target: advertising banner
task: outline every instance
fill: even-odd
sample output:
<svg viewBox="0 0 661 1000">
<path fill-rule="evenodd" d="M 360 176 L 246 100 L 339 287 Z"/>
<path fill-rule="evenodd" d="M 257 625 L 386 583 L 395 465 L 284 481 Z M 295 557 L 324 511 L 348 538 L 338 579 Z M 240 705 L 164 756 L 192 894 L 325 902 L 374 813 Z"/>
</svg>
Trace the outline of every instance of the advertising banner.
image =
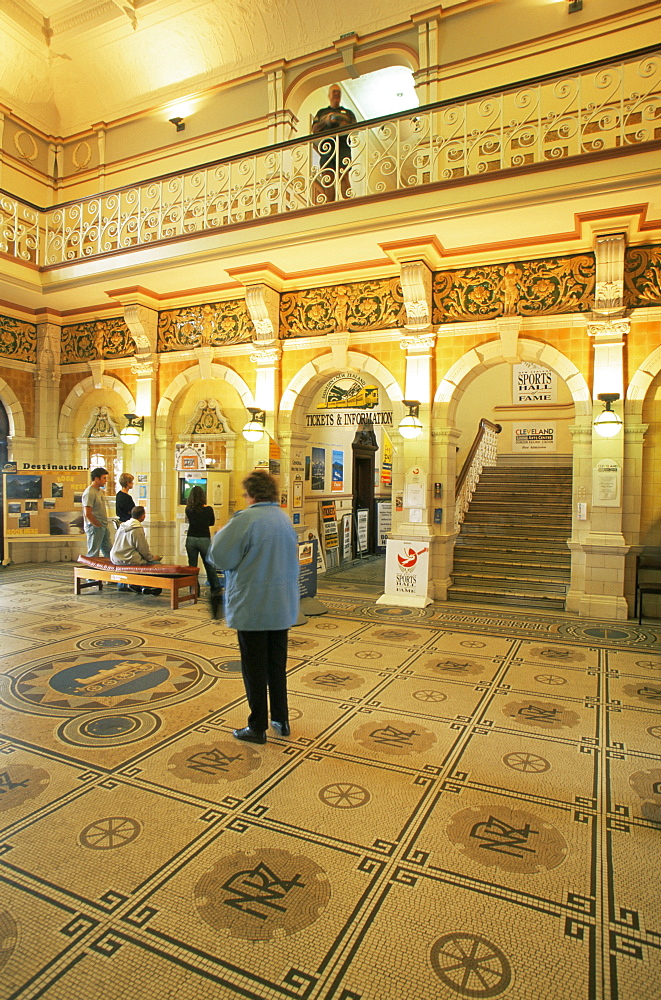
<svg viewBox="0 0 661 1000">
<path fill-rule="evenodd" d="M 531 363 L 525 362 L 512 366 L 513 381 L 512 386 L 512 401 L 514 405 L 522 405 L 556 403 L 557 399 L 557 374 L 550 369 Z"/>
<path fill-rule="evenodd" d="M 389 603 L 423 607 L 432 601 L 428 598 L 429 580 L 429 546 L 420 540 L 403 541 L 389 539 L 386 544 L 385 594 L 376 603 Z"/>
<path fill-rule="evenodd" d="M 389 500 L 378 500 L 376 504 L 376 544 L 377 552 L 382 553 L 386 551 L 387 538 L 392 526 L 392 502 Z"/>
<path fill-rule="evenodd" d="M 299 560 L 299 592 L 301 598 L 311 598 L 316 596 L 317 590 L 317 548 L 318 544 L 316 538 L 308 541 L 299 542 L 298 546 Z"/>
<path fill-rule="evenodd" d="M 556 422 L 546 422 L 540 423 L 528 422 L 524 424 L 512 424 L 512 451 L 522 453 L 545 452 L 556 452 Z"/>
</svg>

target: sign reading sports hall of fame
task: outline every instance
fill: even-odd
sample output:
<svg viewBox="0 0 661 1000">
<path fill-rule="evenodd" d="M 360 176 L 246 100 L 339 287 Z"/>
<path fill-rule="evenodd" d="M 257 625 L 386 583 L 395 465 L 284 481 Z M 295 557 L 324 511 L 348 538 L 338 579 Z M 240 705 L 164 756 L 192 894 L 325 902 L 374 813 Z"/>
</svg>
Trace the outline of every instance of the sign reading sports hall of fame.
<svg viewBox="0 0 661 1000">
<path fill-rule="evenodd" d="M 421 539 L 407 541 L 387 539 L 386 550 L 385 593 L 377 599 L 377 604 L 399 605 L 414 607 L 425 607 L 432 602 L 429 593 L 429 545 Z"/>
</svg>

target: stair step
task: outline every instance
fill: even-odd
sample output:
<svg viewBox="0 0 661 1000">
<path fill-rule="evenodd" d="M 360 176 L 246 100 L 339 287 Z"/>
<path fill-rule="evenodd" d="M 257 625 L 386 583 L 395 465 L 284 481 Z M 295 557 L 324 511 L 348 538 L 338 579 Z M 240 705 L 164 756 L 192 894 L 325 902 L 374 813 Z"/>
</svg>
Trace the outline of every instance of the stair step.
<svg viewBox="0 0 661 1000">
<path fill-rule="evenodd" d="M 491 591 L 499 591 L 503 589 L 521 589 L 525 586 L 526 592 L 545 592 L 565 595 L 569 579 L 565 578 L 559 579 L 541 579 L 533 577 L 519 577 L 478 572 L 474 573 L 458 572 L 453 571 L 451 575 L 453 584 L 471 588 L 481 588 Z"/>
<path fill-rule="evenodd" d="M 510 578 L 508 577 L 528 578 L 561 579 L 568 582 L 570 567 L 557 564 L 542 564 L 532 561 L 527 563 L 507 561 L 498 562 L 491 560 L 459 559 L 455 557 L 452 575 L 455 579 L 457 574 L 484 575 L 491 577 Z"/>
<path fill-rule="evenodd" d="M 491 604 L 502 604 L 525 607 L 545 608 L 549 610 L 564 610 L 565 604 L 565 599 L 563 595 L 537 593 L 533 595 L 528 592 L 502 589 L 488 592 L 476 588 L 462 587 L 456 587 L 454 585 L 448 588 L 447 601 L 459 601 L 468 603 Z"/>
</svg>

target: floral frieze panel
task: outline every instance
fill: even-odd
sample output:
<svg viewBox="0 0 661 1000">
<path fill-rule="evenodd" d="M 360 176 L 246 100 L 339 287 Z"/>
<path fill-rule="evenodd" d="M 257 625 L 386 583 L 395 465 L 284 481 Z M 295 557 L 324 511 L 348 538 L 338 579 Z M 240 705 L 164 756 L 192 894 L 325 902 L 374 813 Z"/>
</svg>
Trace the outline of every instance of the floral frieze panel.
<svg viewBox="0 0 661 1000">
<path fill-rule="evenodd" d="M 595 279 L 595 258 L 591 253 L 573 256 L 548 258 L 541 260 L 511 262 L 507 264 L 478 266 L 454 271 L 435 272 L 433 284 L 433 323 L 443 323 L 493 319 L 505 315 L 527 316 L 590 311 L 593 306 Z"/>
<path fill-rule="evenodd" d="M 403 325 L 406 321 L 400 278 L 391 278 L 341 285 L 330 286 L 282 294 L 280 306 L 280 328 L 282 339 L 319 335 L 345 330 L 354 331 L 397 328 Z"/>
<path fill-rule="evenodd" d="M 163 311 L 159 313 L 158 335 L 158 352 L 180 351 L 202 346 L 225 346 L 250 341 L 253 334 L 253 328 L 244 299 L 238 299 L 220 303 L 210 303 L 197 306 Z"/>
<path fill-rule="evenodd" d="M 5 316 L 0 316 L 0 356 L 29 362 L 36 363 L 36 348 L 37 340 L 36 325 L 24 322 Z"/>
<path fill-rule="evenodd" d="M 120 317 L 62 326 L 61 355 L 61 364 L 74 363 L 83 361 L 129 357 L 135 353 L 135 345 L 124 319 Z"/>
<path fill-rule="evenodd" d="M 647 246 L 627 249 L 625 256 L 624 305 L 629 308 L 654 305 L 661 306 L 661 246 Z"/>
</svg>

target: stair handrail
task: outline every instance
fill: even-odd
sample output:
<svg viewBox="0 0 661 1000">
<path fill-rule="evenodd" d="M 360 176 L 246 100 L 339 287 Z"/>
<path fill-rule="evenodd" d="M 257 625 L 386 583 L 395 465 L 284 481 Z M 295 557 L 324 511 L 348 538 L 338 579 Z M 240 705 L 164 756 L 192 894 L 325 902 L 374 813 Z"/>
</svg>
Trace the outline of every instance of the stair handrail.
<svg viewBox="0 0 661 1000">
<path fill-rule="evenodd" d="M 493 423 L 485 418 L 481 418 L 478 429 L 468 454 L 456 481 L 455 490 L 455 532 L 459 530 L 469 506 L 474 491 L 479 481 L 482 470 L 485 466 L 495 466 L 497 459 L 497 436 L 502 430 L 502 425 Z"/>
</svg>

